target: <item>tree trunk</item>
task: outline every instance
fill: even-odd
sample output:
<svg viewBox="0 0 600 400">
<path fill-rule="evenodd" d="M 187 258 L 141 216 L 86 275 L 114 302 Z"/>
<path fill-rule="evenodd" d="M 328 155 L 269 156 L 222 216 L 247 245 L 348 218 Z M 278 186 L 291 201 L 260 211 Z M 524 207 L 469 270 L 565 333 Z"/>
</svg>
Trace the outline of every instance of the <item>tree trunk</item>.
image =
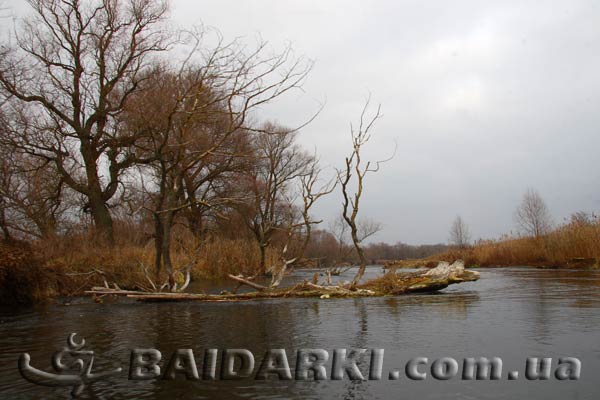
<svg viewBox="0 0 600 400">
<path fill-rule="evenodd" d="M 114 244 L 113 222 L 105 199 L 101 183 L 99 178 L 97 162 L 98 162 L 98 156 L 96 152 L 92 150 L 89 143 L 83 141 L 81 145 L 81 152 L 85 167 L 87 182 L 86 188 L 83 192 L 88 198 L 90 210 L 94 223 L 96 238 L 112 247 Z"/>
<path fill-rule="evenodd" d="M 93 193 L 89 198 L 90 210 L 94 223 L 96 237 L 105 243 L 112 247 L 115 243 L 114 239 L 113 222 L 112 217 L 106 204 L 102 198 L 102 195 L 98 193 Z"/>
<path fill-rule="evenodd" d="M 0 228 L 1 228 L 4 235 L 4 237 L 7 241 L 11 239 L 11 235 L 6 222 L 5 211 L 3 207 L 1 207 L 2 201 L 2 199 L 0 199 Z"/>
<path fill-rule="evenodd" d="M 266 246 L 262 242 L 259 246 L 260 250 L 260 272 L 263 276 L 267 274 L 266 265 Z"/>
<path fill-rule="evenodd" d="M 359 269 L 356 274 L 352 282 L 351 287 L 356 287 L 362 278 L 365 272 L 366 268 L 366 258 L 362 247 L 355 231 L 353 228 L 352 232 L 352 236 L 359 259 Z"/>
<path fill-rule="evenodd" d="M 162 250 L 163 264 L 166 272 L 168 276 L 169 288 L 171 290 L 173 290 L 175 284 L 174 275 L 174 271 L 172 263 L 171 254 L 171 234 L 173 218 L 172 212 L 167 212 L 164 219 L 163 224 Z"/>
<path fill-rule="evenodd" d="M 155 268 L 155 281 L 159 284 L 160 280 L 160 276 L 162 264 L 162 243 L 163 233 L 162 222 L 158 213 L 154 213 L 155 230 L 154 234 L 155 244 L 155 260 L 154 264 Z"/>
<path fill-rule="evenodd" d="M 160 276 L 163 266 L 168 277 L 169 290 L 173 288 L 175 283 L 174 274 L 174 270 L 171 255 L 171 235 L 174 216 L 172 211 L 159 214 L 157 212 L 154 216 L 155 222 L 155 273 L 157 282 L 161 281 Z"/>
<path fill-rule="evenodd" d="M 186 220 L 187 218 L 189 228 L 191 232 L 195 238 L 201 238 L 202 234 L 203 225 L 202 218 L 201 214 L 192 206 L 188 211 L 186 215 Z"/>
<path fill-rule="evenodd" d="M 40 233 L 40 237 L 45 240 L 55 238 L 57 235 L 57 221 L 52 217 L 47 217 L 40 220 L 39 218 L 31 218 L 36 226 Z"/>
</svg>

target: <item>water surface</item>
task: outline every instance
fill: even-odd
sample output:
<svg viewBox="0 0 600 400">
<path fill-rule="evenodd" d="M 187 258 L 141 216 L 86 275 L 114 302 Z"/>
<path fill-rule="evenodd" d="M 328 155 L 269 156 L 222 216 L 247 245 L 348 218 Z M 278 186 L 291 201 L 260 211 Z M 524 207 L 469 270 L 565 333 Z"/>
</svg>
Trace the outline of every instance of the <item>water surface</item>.
<svg viewBox="0 0 600 400">
<path fill-rule="evenodd" d="M 192 348 L 200 365 L 204 348 L 239 348 L 251 350 L 259 363 L 267 348 L 286 348 L 293 369 L 296 348 L 348 348 L 385 349 L 384 380 L 362 382 L 348 381 L 303 382 L 259 381 L 129 381 L 126 374 L 92 385 L 80 397 L 86 399 L 282 399 L 288 398 L 377 399 L 417 398 L 422 399 L 600 399 L 600 271 L 510 269 L 481 269 L 481 281 L 452 286 L 438 294 L 412 295 L 397 297 L 350 299 L 280 299 L 233 303 L 138 303 L 130 300 L 106 301 L 99 305 L 86 298 L 62 300 L 61 304 L 32 308 L 0 308 L 0 399 L 70 399 L 69 390 L 38 387 L 21 379 L 17 369 L 17 360 L 21 352 L 30 353 L 34 367 L 49 369 L 51 354 L 62 347 L 68 334 L 74 332 L 86 338 L 89 349 L 96 351 L 95 370 L 102 371 L 121 366 L 127 369 L 130 350 L 134 348 L 157 348 L 167 359 L 175 349 Z M 460 361 L 466 357 L 495 357 L 501 357 L 504 362 L 503 380 L 494 382 L 464 381 L 457 378 L 447 381 L 410 381 L 404 375 L 397 381 L 387 380 L 388 371 L 397 368 L 403 370 L 406 362 L 413 357 L 428 357 L 431 361 L 448 356 Z M 563 382 L 552 379 L 547 381 L 507 380 L 508 371 L 519 370 L 523 376 L 526 357 L 551 357 L 555 359 L 566 356 L 579 358 L 583 364 L 581 380 Z M 198 282 L 192 290 L 215 292 L 231 286 L 228 282 L 212 283 Z M 291 280 L 310 279 L 315 271 L 295 272 Z M 368 274 L 373 277 L 381 272 L 380 268 L 370 268 Z M 353 273 L 349 271 L 340 279 L 350 279 Z"/>
</svg>

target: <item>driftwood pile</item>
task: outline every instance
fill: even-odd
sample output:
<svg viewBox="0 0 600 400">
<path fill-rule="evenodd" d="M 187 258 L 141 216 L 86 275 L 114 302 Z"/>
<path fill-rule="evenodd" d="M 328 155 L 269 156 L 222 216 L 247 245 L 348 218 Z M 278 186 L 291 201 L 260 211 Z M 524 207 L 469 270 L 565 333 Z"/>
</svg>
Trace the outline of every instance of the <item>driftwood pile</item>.
<svg viewBox="0 0 600 400">
<path fill-rule="evenodd" d="M 299 298 L 303 297 L 324 298 L 342 298 L 384 296 L 396 295 L 419 292 L 433 292 L 443 289 L 452 284 L 479 280 L 479 273 L 474 271 L 466 270 L 461 260 L 451 264 L 443 262 L 433 269 L 414 272 L 402 272 L 390 271 L 381 277 L 353 287 L 349 284 L 327 285 L 318 284 L 315 279 L 313 282 L 304 281 L 293 286 L 285 288 L 272 288 L 258 284 L 240 276 L 229 276 L 239 285 L 246 285 L 252 287 L 255 291 L 244 293 L 198 294 L 187 293 L 131 291 L 104 287 L 95 287 L 85 293 L 97 296 L 118 295 L 142 301 L 162 302 L 191 301 L 237 301 L 276 298 Z"/>
</svg>

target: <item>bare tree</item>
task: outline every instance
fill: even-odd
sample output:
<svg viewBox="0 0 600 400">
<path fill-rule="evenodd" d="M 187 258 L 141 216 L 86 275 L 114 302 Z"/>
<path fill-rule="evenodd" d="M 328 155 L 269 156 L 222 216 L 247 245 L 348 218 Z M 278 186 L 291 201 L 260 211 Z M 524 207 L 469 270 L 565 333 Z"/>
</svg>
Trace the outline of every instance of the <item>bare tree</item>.
<svg viewBox="0 0 600 400">
<path fill-rule="evenodd" d="M 455 219 L 451 227 L 450 231 L 449 242 L 451 245 L 462 249 L 468 247 L 470 243 L 471 237 L 468 226 L 459 214 Z"/>
<path fill-rule="evenodd" d="M 570 217 L 569 224 L 573 226 L 590 226 L 594 224 L 597 220 L 597 216 L 593 213 L 589 213 L 584 211 L 579 211 L 574 213 Z"/>
<path fill-rule="evenodd" d="M 249 52 L 238 42 L 224 43 L 217 32 L 217 44 L 212 47 L 204 46 L 204 31 L 197 30 L 188 32 L 191 49 L 188 56 L 178 68 L 159 66 L 143 84 L 149 87 L 138 96 L 132 96 L 123 117 L 125 126 L 132 132 L 148 132 L 147 140 L 139 140 L 135 146 L 152 161 L 141 172 L 152 177 L 144 189 L 150 196 L 153 204 L 149 209 L 155 221 L 155 240 L 156 248 L 155 271 L 158 276 L 163 266 L 169 275 L 172 287 L 173 268 L 170 254 L 172 229 L 179 214 L 184 214 L 194 234 L 199 234 L 203 216 L 209 211 L 241 200 L 229 195 L 231 187 L 241 172 L 254 165 L 256 146 L 251 146 L 251 138 L 258 137 L 258 143 L 273 143 L 267 139 L 269 127 L 256 126 L 251 115 L 257 108 L 300 86 L 311 67 L 310 62 L 293 58 L 290 47 L 277 54 L 268 54 L 266 43 L 259 43 L 257 49 Z M 283 138 L 288 134 L 277 132 L 273 137 Z M 274 168 L 279 172 L 290 164 Z"/>
<path fill-rule="evenodd" d="M 66 198 L 63 194 L 65 187 L 59 176 L 49 163 L 44 163 L 39 159 L 13 152 L 0 151 L 0 222 L 6 238 L 11 236 L 10 231 L 26 237 L 48 238 L 56 235 L 61 221 L 68 208 Z"/>
<path fill-rule="evenodd" d="M 303 221 L 303 225 L 305 230 L 303 243 L 301 249 L 302 256 L 311 240 L 312 226 L 322 223 L 322 220 L 313 220 L 310 214 L 311 210 L 318 200 L 332 193 L 338 184 L 336 178 L 326 182 L 321 182 L 321 177 L 323 170 L 319 165 L 319 160 L 315 154 L 312 158 L 305 174 L 300 177 L 302 200 L 302 205 L 301 212 Z"/>
<path fill-rule="evenodd" d="M 162 0 L 63 0 L 28 0 L 35 14 L 24 22 L 17 31 L 16 46 L 4 45 L 9 49 L 0 62 L 0 89 L 8 100 L 12 123 L 11 134 L 3 139 L 25 152 L 52 163 L 66 185 L 85 196 L 99 236 L 113 244 L 113 224 L 108 203 L 118 191 L 122 173 L 140 160 L 134 146 L 140 132 L 124 135 L 116 120 L 130 96 L 138 92 L 154 55 L 168 49 L 173 41 L 161 25 L 167 12 L 167 2 Z"/>
<path fill-rule="evenodd" d="M 360 117 L 360 121 L 357 131 L 351 124 L 352 152 L 345 159 L 345 168 L 337 170 L 338 180 L 340 185 L 343 197 L 342 205 L 343 209 L 342 215 L 350 230 L 350 235 L 359 260 L 359 268 L 351 284 L 352 288 L 356 286 L 364 274 L 367 262 L 362 245 L 362 242 L 369 236 L 377 232 L 380 228 L 374 229 L 366 225 L 364 230 L 368 235 L 361 235 L 359 227 L 359 221 L 358 217 L 360 206 L 360 201 L 363 194 L 365 177 L 370 173 L 378 172 L 381 164 L 387 161 L 391 158 L 374 162 L 368 161 L 365 164 L 361 158 L 361 152 L 362 148 L 371 138 L 371 130 L 376 121 L 381 117 L 381 108 L 379 105 L 374 116 L 367 119 L 366 115 L 369 109 L 370 99 L 367 99 Z"/>
<path fill-rule="evenodd" d="M 520 231 L 529 236 L 538 237 L 542 236 L 550 231 L 552 224 L 551 216 L 545 202 L 544 201 L 539 193 L 534 188 L 528 188 L 524 195 L 521 203 L 515 211 L 515 221 Z"/>
<path fill-rule="evenodd" d="M 302 204 L 296 210 L 291 199 L 288 199 L 288 222 L 285 228 L 286 234 L 286 240 L 280 255 L 280 267 L 274 272 L 271 287 L 278 287 L 287 271 L 287 267 L 303 257 L 311 240 L 313 226 L 320 224 L 323 220 L 316 220 L 312 218 L 311 211 L 316 202 L 323 197 L 333 192 L 336 186 L 336 180 L 322 183 L 320 180 L 323 170 L 319 165 L 319 161 L 316 155 L 307 160 L 306 171 L 304 175 L 299 176 Z M 299 237 L 301 241 L 299 248 L 290 259 L 289 254 L 294 237 Z"/>
<path fill-rule="evenodd" d="M 260 263 L 261 273 L 267 273 L 266 258 L 267 250 L 271 245 L 274 233 L 283 227 L 290 227 L 290 193 L 294 181 L 307 174 L 308 169 L 312 162 L 312 157 L 303 151 L 295 142 L 296 132 L 271 124 L 266 124 L 261 131 L 256 134 L 255 142 L 256 152 L 256 163 L 254 168 L 247 173 L 246 180 L 247 187 L 253 199 L 240 209 L 248 227 L 252 231 L 260 249 Z"/>
</svg>

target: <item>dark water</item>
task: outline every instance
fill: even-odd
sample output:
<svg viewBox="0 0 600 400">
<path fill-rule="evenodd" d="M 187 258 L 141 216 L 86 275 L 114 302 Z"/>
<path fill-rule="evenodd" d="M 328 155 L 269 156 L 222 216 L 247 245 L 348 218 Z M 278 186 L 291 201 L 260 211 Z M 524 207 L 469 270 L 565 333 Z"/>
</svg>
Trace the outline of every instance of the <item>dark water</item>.
<svg viewBox="0 0 600 400">
<path fill-rule="evenodd" d="M 17 360 L 21 352 L 30 352 L 33 366 L 49 370 L 51 353 L 62 347 L 68 334 L 74 331 L 86 338 L 89 349 L 96 351 L 95 370 L 103 371 L 122 366 L 125 370 L 122 375 L 94 384 L 86 389 L 81 399 L 281 399 L 285 398 L 388 399 L 414 398 L 423 399 L 600 399 L 600 272 L 522 269 L 481 270 L 481 281 L 453 286 L 436 295 L 416 295 L 388 298 L 340 299 L 288 299 L 235 303 L 142 304 L 131 301 L 108 301 L 99 305 L 87 299 L 69 300 L 72 304 L 20 309 L 0 309 L 0 399 L 69 399 L 69 390 L 34 386 L 21 378 L 17 369 Z M 294 367 L 296 349 L 385 348 L 384 381 L 348 381 L 297 382 L 244 380 L 238 381 L 160 381 L 135 382 L 127 380 L 129 351 L 134 348 L 157 348 L 168 359 L 175 349 L 192 348 L 200 365 L 204 348 L 240 348 L 252 350 L 259 364 L 267 348 L 286 348 L 290 363 Z M 446 381 L 410 381 L 404 374 L 396 381 L 387 380 L 389 370 L 404 367 L 408 360 L 417 356 L 435 359 L 451 357 L 460 362 L 466 357 L 500 357 L 504 360 L 503 379 L 495 382 L 463 381 L 459 377 Z M 523 379 L 526 357 L 553 357 L 555 366 L 559 357 L 578 357 L 582 362 L 582 375 L 579 381 L 528 381 Z M 507 381 L 508 371 L 521 370 L 520 380 Z M 302 279 L 313 272 L 304 272 L 292 279 Z M 381 270 L 373 268 L 368 273 L 377 275 Z M 198 283 L 195 290 L 210 289 Z"/>
</svg>

